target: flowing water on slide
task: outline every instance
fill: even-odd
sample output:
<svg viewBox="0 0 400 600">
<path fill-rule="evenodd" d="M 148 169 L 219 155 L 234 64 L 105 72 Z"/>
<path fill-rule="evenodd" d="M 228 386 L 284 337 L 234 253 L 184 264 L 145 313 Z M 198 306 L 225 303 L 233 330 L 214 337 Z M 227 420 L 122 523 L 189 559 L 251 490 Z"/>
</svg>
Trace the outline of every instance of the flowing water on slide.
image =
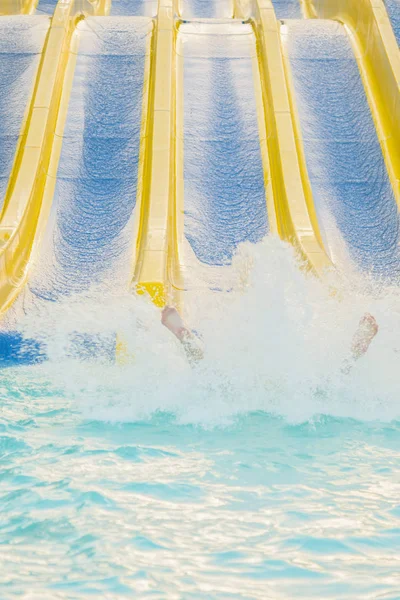
<svg viewBox="0 0 400 600">
<path fill-rule="evenodd" d="M 297 105 L 302 138 L 313 197 L 324 244 L 334 263 L 344 268 L 351 260 L 357 269 L 382 277 L 398 278 L 400 261 L 399 242 L 400 229 L 398 209 L 351 43 L 344 26 L 336 22 L 319 20 L 301 21 L 284 21 L 281 30 L 283 47 L 288 59 Z"/>
<path fill-rule="evenodd" d="M 385 3 L 392 25 L 398 44 L 400 40 L 400 0 L 385 0 L 384 4 Z"/>
<path fill-rule="evenodd" d="M 151 17 L 156 16 L 157 12 L 158 0 L 112 0 L 110 8 L 110 16 L 142 16 Z M 36 14 L 44 14 L 51 15 L 54 13 L 58 0 L 39 0 L 36 10 Z M 89 0 L 86 6 L 84 1 L 82 6 L 87 9 L 90 5 Z"/>
<path fill-rule="evenodd" d="M 34 80 L 49 24 L 48 17 L 37 17 L 15 16 L 7 17 L 3 16 L 0 21 L 0 203 L 3 203 L 23 122 L 26 107 L 31 95 Z"/>
<path fill-rule="evenodd" d="M 302 12 L 301 7 L 300 0 L 272 0 L 273 8 L 274 6 L 275 13 L 278 19 L 298 19 L 302 18 Z"/>
<path fill-rule="evenodd" d="M 180 0 L 179 4 L 179 8 L 181 16 L 186 19 L 195 18 L 230 18 L 234 16 L 234 0 Z"/>
</svg>

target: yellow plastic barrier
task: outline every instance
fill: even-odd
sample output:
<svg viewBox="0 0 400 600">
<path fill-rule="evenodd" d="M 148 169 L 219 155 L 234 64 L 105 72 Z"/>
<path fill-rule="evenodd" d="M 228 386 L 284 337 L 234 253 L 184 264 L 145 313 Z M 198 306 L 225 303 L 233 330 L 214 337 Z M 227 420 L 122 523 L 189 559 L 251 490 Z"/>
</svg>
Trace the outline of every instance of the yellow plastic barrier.
<svg viewBox="0 0 400 600">
<path fill-rule="evenodd" d="M 137 235 L 137 253 L 134 269 L 133 281 L 139 293 L 148 293 L 157 306 L 163 306 L 169 296 L 167 270 L 171 230 L 170 225 L 174 202 L 174 186 L 173 182 L 174 156 L 173 128 L 174 116 L 174 70 L 173 66 L 174 32 L 174 11 L 173 0 L 159 0 L 158 11 L 151 55 L 150 76 L 149 109 L 145 117 L 146 121 L 144 126 L 146 130 L 143 161 L 144 165 L 143 173 L 142 194 L 140 205 L 139 225 Z"/>
<path fill-rule="evenodd" d="M 297 248 L 309 268 L 320 275 L 332 264 L 323 246 L 304 160 L 293 114 L 294 103 L 287 83 L 281 46 L 279 27 L 271 0 L 254 0 L 250 8 L 253 12 L 256 33 L 258 40 L 260 70 L 263 80 L 265 120 L 268 134 L 268 149 L 271 166 L 273 193 L 278 224 L 278 231 L 281 238 L 290 242 Z"/>
<path fill-rule="evenodd" d="M 46 224 L 53 196 L 58 163 L 61 147 L 63 126 L 67 110 L 69 92 L 63 87 L 69 61 L 74 52 L 76 41 L 74 34 L 77 23 L 84 15 L 76 12 L 77 6 L 73 0 L 60 0 L 57 5 L 45 43 L 31 101 L 14 162 L 0 220 L 0 313 L 4 313 L 22 289 L 28 275 L 29 269 Z M 109 8 L 107 0 L 100 0 L 87 6 L 88 10 L 95 14 L 104 14 Z"/>
<path fill-rule="evenodd" d="M 0 0 L 0 15 L 12 15 L 19 14 L 28 15 L 33 14 L 38 4 L 38 0 Z"/>
<path fill-rule="evenodd" d="M 359 67 L 382 149 L 390 179 L 399 209 L 400 205 L 400 97 L 399 89 L 400 81 L 400 53 L 391 24 L 382 0 L 306 0 L 306 16 L 328 19 L 334 19 L 344 23 L 350 33 Z"/>
</svg>

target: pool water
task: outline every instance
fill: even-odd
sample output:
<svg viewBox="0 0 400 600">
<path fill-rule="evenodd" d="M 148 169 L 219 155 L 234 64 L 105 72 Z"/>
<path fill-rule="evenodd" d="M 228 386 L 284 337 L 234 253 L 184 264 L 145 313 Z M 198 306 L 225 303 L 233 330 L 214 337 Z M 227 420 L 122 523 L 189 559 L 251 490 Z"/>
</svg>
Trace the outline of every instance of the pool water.
<svg viewBox="0 0 400 600">
<path fill-rule="evenodd" d="M 188 298 L 188 318 L 203 337 L 206 359 L 194 369 L 187 364 L 179 344 L 159 324 L 158 310 L 140 298 L 110 297 L 97 306 L 86 298 L 77 299 L 24 323 L 26 335 L 35 337 L 41 325 L 43 339 L 47 338 L 49 361 L 38 366 L 3 369 L 0 373 L 0 503 L 0 597 L 49 600 L 86 598 L 251 599 L 400 599 L 400 421 L 397 341 L 399 337 L 397 290 L 343 284 L 339 300 L 330 289 L 300 272 L 290 249 L 269 238 L 257 246 L 243 246 L 234 267 L 249 270 L 250 278 L 241 294 L 216 299 L 206 294 Z M 68 339 L 71 332 L 103 323 L 103 334 L 124 324 L 132 355 L 128 364 L 111 364 L 71 355 Z M 381 329 L 367 356 L 347 374 L 340 369 L 359 317 L 365 309 L 374 312 Z"/>
</svg>

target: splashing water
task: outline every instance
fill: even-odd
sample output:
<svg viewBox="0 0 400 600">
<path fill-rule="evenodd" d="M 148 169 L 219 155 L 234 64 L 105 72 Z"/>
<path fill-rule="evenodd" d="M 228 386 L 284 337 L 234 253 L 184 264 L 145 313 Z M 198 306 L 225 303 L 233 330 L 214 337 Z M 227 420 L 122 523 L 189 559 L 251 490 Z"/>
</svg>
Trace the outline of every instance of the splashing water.
<svg viewBox="0 0 400 600">
<path fill-rule="evenodd" d="M 225 294 L 194 290 L 185 294 L 185 319 L 203 339 L 206 359 L 191 369 L 177 340 L 161 326 L 159 311 L 144 298 L 128 294 L 117 297 L 103 289 L 56 304 L 40 304 L 20 323 L 23 336 L 41 341 L 49 360 L 35 367 L 5 369 L 0 372 L 1 419 L 0 424 L 1 497 L 3 518 L 0 524 L 1 599 L 24 595 L 29 588 L 32 599 L 73 599 L 94 594 L 103 598 L 285 598 L 398 598 L 399 464 L 400 447 L 398 358 L 400 297 L 396 288 L 351 278 L 352 285 L 330 274 L 323 283 L 300 270 L 292 249 L 270 236 L 258 245 L 242 245 L 232 267 L 242 284 L 242 290 Z M 366 310 L 374 314 L 381 328 L 369 351 L 347 374 L 342 371 L 358 321 Z M 125 365 L 108 360 L 117 333 L 129 347 L 130 359 Z M 90 353 L 82 342 L 91 339 Z"/>
<path fill-rule="evenodd" d="M 23 328 L 25 336 L 41 339 L 46 345 L 50 363 L 44 370 L 76 400 L 84 415 L 112 421 L 121 421 L 148 418 L 157 410 L 175 414 L 180 422 L 219 425 L 237 415 L 259 410 L 283 416 L 294 422 L 306 421 L 318 413 L 345 417 L 390 420 L 399 416 L 398 401 L 400 386 L 397 375 L 400 329 L 393 320 L 400 313 L 400 298 L 397 289 L 367 286 L 350 289 L 345 282 L 331 279 L 328 285 L 301 271 L 291 249 L 272 237 L 258 245 L 243 245 L 235 259 L 233 269 L 242 274 L 243 288 L 239 293 L 222 294 L 200 291 L 188 292 L 186 298 L 187 321 L 203 339 L 206 359 L 194 369 L 189 366 L 177 341 L 161 326 L 159 312 L 146 299 L 130 295 L 115 297 L 96 290 L 84 297 L 76 297 L 55 305 L 45 305 L 44 314 L 24 321 Z M 373 313 L 379 322 L 380 331 L 369 352 L 348 374 L 342 372 L 343 363 L 350 353 L 351 340 L 360 318 L 367 311 Z M 71 341 L 79 333 L 99 337 L 95 350 L 97 361 L 85 362 L 71 358 Z M 126 365 L 116 365 L 106 360 L 113 351 L 116 333 L 122 335 L 128 346 L 131 358 Z M 107 354 L 103 350 L 109 346 L 112 350 Z"/>
</svg>

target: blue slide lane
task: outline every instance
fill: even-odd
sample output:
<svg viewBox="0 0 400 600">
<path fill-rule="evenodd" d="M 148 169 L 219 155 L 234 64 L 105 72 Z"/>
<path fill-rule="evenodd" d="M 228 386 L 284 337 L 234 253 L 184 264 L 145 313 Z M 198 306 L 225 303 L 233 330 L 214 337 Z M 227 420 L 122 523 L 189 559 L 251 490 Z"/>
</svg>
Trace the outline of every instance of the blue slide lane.
<svg viewBox="0 0 400 600">
<path fill-rule="evenodd" d="M 209 265 L 222 265 L 230 263 L 239 243 L 247 241 L 257 242 L 268 232 L 268 224 L 262 160 L 260 148 L 251 56 L 255 51 L 254 36 L 250 25 L 235 22 L 229 25 L 205 24 L 183 24 L 179 31 L 182 43 L 179 47 L 184 48 L 184 127 L 185 233 L 198 259 Z"/>
<path fill-rule="evenodd" d="M 39 1 L 36 8 L 36 14 L 41 15 L 49 15 L 49 16 L 53 15 L 58 0 L 39 0 Z"/>
<path fill-rule="evenodd" d="M 217 18 L 221 19 L 226 18 L 232 18 L 234 15 L 234 0 L 181 0 L 181 13 L 184 18 Z"/>
<path fill-rule="evenodd" d="M 0 208 L 3 203 L 23 122 L 23 118 L 34 86 L 36 73 L 49 24 L 49 20 L 45 17 L 19 16 L 4 17 L 0 18 Z"/>
<path fill-rule="evenodd" d="M 318 217 L 327 248 L 335 262 L 350 257 L 358 268 L 378 276 L 398 277 L 400 269 L 399 240 L 399 215 L 370 110 L 350 41 L 343 26 L 332 21 L 311 21 L 287 21 L 282 28 L 282 40 L 290 61 L 309 175 Z"/>
<path fill-rule="evenodd" d="M 157 12 L 158 0 L 112 0 L 110 15 L 113 16 L 141 16 L 152 17 L 156 16 Z"/>
<path fill-rule="evenodd" d="M 300 4 L 300 0 L 272 0 L 276 15 L 278 19 L 302 19 L 302 13 Z"/>
<path fill-rule="evenodd" d="M 391 21 L 392 25 L 398 44 L 400 45 L 400 0 L 385 0 L 385 4 Z"/>
<path fill-rule="evenodd" d="M 111 0 L 111 5 L 110 16 L 142 16 L 151 17 L 156 15 L 158 2 L 157 0 Z M 57 4 L 57 0 L 40 0 L 37 7 L 36 12 L 38 14 L 45 14 L 52 15 L 54 12 Z M 83 9 L 85 9 L 85 5 L 83 3 Z M 87 0 L 88 5 L 89 7 L 89 0 Z"/>
<path fill-rule="evenodd" d="M 152 28 L 152 21 L 146 18 L 127 21 L 116 18 L 99 17 L 87 19 L 80 24 L 81 36 L 76 68 L 65 130 L 51 215 L 37 265 L 29 287 L 38 297 L 54 300 L 64 295 L 85 291 L 92 285 L 107 282 L 112 287 L 121 281 L 125 290 L 130 272 L 133 248 L 133 213 L 136 202 L 142 113 L 145 59 Z"/>
</svg>

